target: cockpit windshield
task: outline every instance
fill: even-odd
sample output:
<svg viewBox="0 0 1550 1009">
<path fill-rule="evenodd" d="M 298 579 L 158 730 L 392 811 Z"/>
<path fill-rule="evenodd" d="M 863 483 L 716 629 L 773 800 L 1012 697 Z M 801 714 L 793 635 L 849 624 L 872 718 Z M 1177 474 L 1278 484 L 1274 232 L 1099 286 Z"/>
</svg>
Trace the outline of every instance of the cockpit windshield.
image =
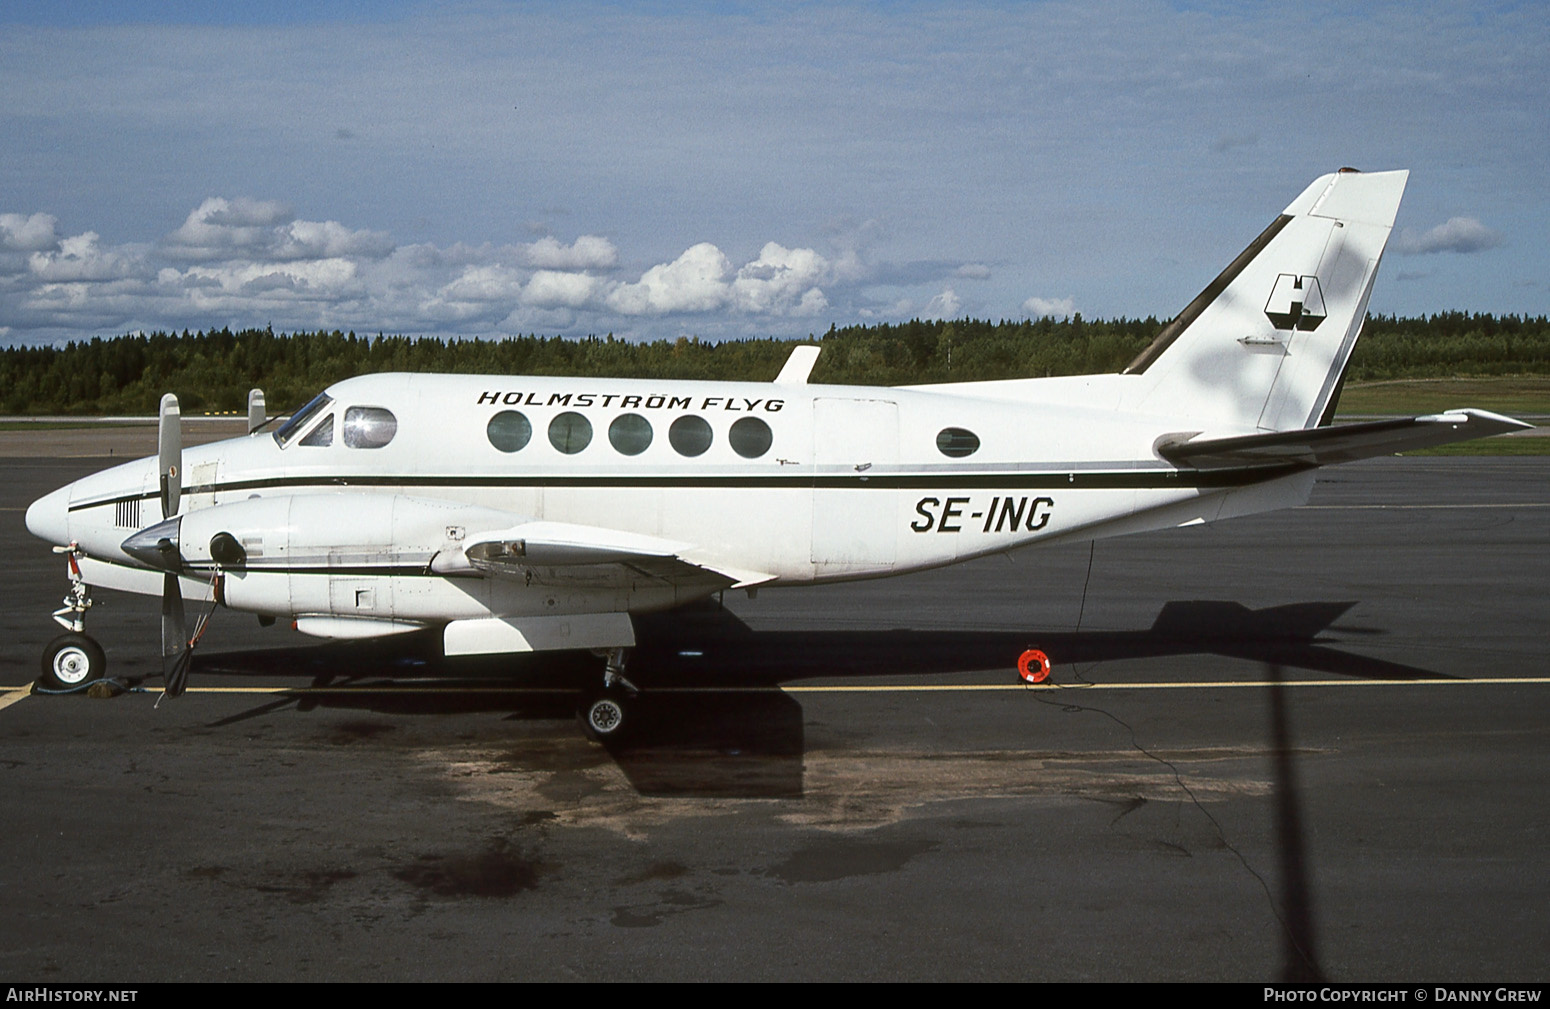
<svg viewBox="0 0 1550 1009">
<path fill-rule="evenodd" d="M 333 401 L 327 393 L 321 393 L 296 412 L 277 429 L 272 433 L 276 443 L 283 449 L 299 434 L 309 421 Z"/>
</svg>

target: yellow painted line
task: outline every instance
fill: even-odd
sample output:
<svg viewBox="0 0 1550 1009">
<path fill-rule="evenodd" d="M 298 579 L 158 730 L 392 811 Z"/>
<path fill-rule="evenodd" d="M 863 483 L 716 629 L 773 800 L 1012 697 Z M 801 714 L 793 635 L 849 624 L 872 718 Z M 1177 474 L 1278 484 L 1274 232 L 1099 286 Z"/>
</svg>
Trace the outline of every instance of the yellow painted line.
<svg viewBox="0 0 1550 1009">
<path fill-rule="evenodd" d="M 1526 677 L 1522 678 L 1485 678 L 1418 680 L 1389 680 L 1367 679 L 1258 681 L 1198 681 L 1111 683 L 1050 683 L 1031 685 L 1019 683 L 954 685 L 893 685 L 788 686 L 781 689 L 789 693 L 850 692 L 956 692 L 1046 690 L 1058 689 L 1077 690 L 1147 690 L 1288 687 L 1385 687 L 1455 685 L 1550 684 L 1550 677 Z"/>
<path fill-rule="evenodd" d="M 250 694 L 254 695 L 309 694 L 489 694 L 575 694 L 581 688 L 550 688 L 507 686 L 473 687 L 397 686 L 380 686 L 296 687 L 187 687 L 185 693 L 190 694 Z M 165 688 L 152 686 L 138 688 L 147 693 L 162 693 Z"/>
<path fill-rule="evenodd" d="M 1524 502 L 1522 503 L 1468 503 L 1446 504 L 1408 504 L 1308 505 L 1299 506 L 1299 510 L 1470 510 L 1495 509 L 1529 509 L 1550 507 L 1550 502 Z"/>
<path fill-rule="evenodd" d="M 1483 678 L 1407 680 L 1362 679 L 1255 681 L 1190 681 L 1114 683 L 1050 683 L 1031 685 L 1015 682 L 992 684 L 886 684 L 796 685 L 780 687 L 731 686 L 646 688 L 646 694 L 691 693 L 762 693 L 777 689 L 789 694 L 854 693 L 941 693 L 1079 690 L 1154 690 L 1264 688 L 1275 686 L 1294 688 L 1323 687 L 1400 687 L 1510 685 L 1550 685 L 1550 677 L 1499 677 Z M 304 687 L 262 686 L 230 687 L 212 686 L 187 688 L 187 694 L 284 695 L 410 694 L 533 694 L 574 695 L 580 688 L 505 686 L 456 686 L 386 685 L 374 686 Z M 31 688 L 0 688 L 0 709 L 27 695 Z M 147 693 L 162 693 L 161 687 L 147 686 L 140 689 Z"/>
</svg>

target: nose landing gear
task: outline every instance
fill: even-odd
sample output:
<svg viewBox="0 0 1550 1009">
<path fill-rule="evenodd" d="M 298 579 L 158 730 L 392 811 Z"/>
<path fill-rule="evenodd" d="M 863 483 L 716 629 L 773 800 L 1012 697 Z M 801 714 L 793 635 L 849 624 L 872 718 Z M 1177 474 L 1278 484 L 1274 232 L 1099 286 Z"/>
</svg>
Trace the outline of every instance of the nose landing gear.
<svg viewBox="0 0 1550 1009">
<path fill-rule="evenodd" d="M 106 671 L 106 659 L 101 646 L 85 633 L 85 617 L 92 604 L 89 587 L 84 581 L 78 561 L 79 548 L 73 543 L 66 547 L 55 547 L 54 551 L 66 556 L 70 591 L 64 598 L 62 607 L 52 614 L 54 620 L 69 632 L 50 641 L 43 651 L 41 664 L 42 682 L 45 689 L 65 691 L 77 689 L 104 676 Z"/>
</svg>

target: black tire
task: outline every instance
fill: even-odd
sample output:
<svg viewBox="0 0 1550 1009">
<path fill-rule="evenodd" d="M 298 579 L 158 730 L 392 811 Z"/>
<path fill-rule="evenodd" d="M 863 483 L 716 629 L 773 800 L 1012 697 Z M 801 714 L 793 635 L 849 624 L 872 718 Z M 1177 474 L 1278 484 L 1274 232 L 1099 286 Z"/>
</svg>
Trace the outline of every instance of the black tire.
<svg viewBox="0 0 1550 1009">
<path fill-rule="evenodd" d="M 620 693 L 610 692 L 585 696 L 578 710 L 578 718 L 586 735 L 595 741 L 603 743 L 616 742 L 623 737 L 631 721 L 630 710 Z"/>
<path fill-rule="evenodd" d="M 44 649 L 41 662 L 41 681 L 46 689 L 67 690 L 83 686 L 103 677 L 107 668 L 103 649 L 91 638 L 83 634 L 69 633 L 53 639 Z"/>
</svg>

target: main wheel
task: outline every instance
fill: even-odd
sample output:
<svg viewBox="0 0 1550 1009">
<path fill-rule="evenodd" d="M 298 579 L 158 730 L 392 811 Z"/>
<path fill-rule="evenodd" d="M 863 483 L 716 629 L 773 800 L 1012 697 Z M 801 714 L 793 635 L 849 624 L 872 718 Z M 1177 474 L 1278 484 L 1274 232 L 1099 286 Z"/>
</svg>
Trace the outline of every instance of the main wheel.
<svg viewBox="0 0 1550 1009">
<path fill-rule="evenodd" d="M 91 638 L 83 634 L 69 633 L 55 638 L 44 648 L 41 665 L 43 685 L 48 689 L 67 690 L 103 678 L 106 668 L 106 660 L 102 648 Z"/>
<path fill-rule="evenodd" d="M 628 720 L 626 705 L 620 697 L 612 692 L 585 698 L 578 713 L 584 731 L 589 737 L 600 742 L 609 742 L 621 738 Z"/>
</svg>

